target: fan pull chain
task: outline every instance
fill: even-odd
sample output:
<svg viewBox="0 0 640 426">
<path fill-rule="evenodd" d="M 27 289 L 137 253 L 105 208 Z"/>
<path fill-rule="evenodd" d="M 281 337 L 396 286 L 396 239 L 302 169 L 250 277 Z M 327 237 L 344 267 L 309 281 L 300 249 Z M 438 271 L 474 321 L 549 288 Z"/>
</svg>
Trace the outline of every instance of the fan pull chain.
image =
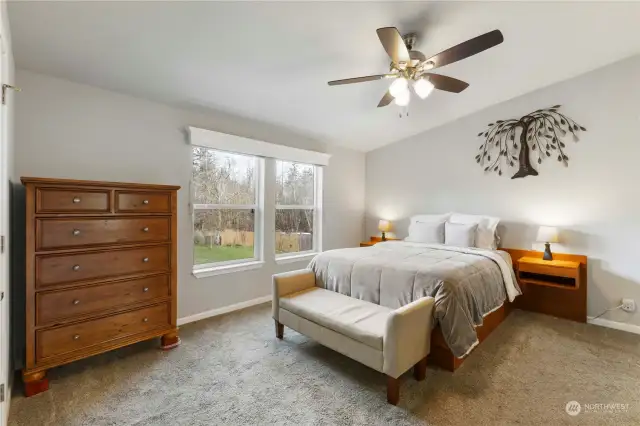
<svg viewBox="0 0 640 426">
<path fill-rule="evenodd" d="M 399 113 L 399 117 L 400 119 L 404 117 L 408 117 L 409 115 L 409 106 L 407 105 L 408 106 L 401 107 L 401 109 Z"/>
</svg>

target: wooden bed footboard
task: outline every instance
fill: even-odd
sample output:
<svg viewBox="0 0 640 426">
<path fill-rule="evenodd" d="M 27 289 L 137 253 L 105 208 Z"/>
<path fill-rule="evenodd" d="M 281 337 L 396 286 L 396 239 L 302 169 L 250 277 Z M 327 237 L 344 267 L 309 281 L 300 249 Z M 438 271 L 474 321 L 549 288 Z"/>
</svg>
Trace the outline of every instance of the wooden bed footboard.
<svg viewBox="0 0 640 426">
<path fill-rule="evenodd" d="M 431 350 L 428 359 L 428 363 L 432 365 L 436 365 L 444 369 L 452 372 L 460 367 L 466 358 L 456 358 L 451 351 L 444 339 L 439 325 L 432 331 L 431 340 Z M 490 334 L 510 313 L 512 309 L 512 305 L 507 299 L 502 307 L 489 314 L 485 317 L 482 325 L 476 328 L 478 339 L 480 343 L 486 339 Z"/>
</svg>

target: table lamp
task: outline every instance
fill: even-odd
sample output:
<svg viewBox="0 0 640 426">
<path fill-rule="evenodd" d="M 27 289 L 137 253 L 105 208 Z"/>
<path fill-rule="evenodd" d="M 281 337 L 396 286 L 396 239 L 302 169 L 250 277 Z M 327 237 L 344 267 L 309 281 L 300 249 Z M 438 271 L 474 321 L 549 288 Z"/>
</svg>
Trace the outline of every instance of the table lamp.
<svg viewBox="0 0 640 426">
<path fill-rule="evenodd" d="M 545 242 L 545 249 L 543 257 L 544 260 L 553 260 L 552 254 L 550 248 L 550 243 L 559 243 L 558 231 L 556 227 L 546 226 L 540 226 L 537 236 L 537 242 Z"/>
<path fill-rule="evenodd" d="M 390 231 L 391 227 L 391 225 L 389 221 L 385 220 L 380 220 L 378 226 L 378 230 L 382 232 L 382 241 L 386 241 L 386 232 Z"/>
</svg>

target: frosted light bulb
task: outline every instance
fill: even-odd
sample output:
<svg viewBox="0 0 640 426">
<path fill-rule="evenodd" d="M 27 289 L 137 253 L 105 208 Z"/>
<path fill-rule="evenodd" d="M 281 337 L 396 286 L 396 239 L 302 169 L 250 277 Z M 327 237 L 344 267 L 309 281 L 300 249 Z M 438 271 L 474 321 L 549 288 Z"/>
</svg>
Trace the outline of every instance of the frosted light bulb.
<svg viewBox="0 0 640 426">
<path fill-rule="evenodd" d="M 424 78 L 420 78 L 415 82 L 413 86 L 416 93 L 421 99 L 425 99 L 434 90 L 434 86 L 431 82 Z"/>
<path fill-rule="evenodd" d="M 401 93 L 406 92 L 408 93 L 408 83 L 406 79 L 402 77 L 401 77 L 399 78 L 398 78 L 392 82 L 389 88 L 389 93 L 394 97 L 398 97 Z"/>
<path fill-rule="evenodd" d="M 408 105 L 410 101 L 410 93 L 408 90 L 398 94 L 395 98 L 395 104 L 399 106 L 403 107 Z"/>
</svg>

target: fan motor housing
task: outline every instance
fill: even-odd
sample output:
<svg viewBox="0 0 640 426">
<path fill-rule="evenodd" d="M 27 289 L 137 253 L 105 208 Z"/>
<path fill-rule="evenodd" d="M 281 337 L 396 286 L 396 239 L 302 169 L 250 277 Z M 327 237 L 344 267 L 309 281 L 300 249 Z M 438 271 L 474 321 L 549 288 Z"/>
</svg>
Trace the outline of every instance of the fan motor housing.
<svg viewBox="0 0 640 426">
<path fill-rule="evenodd" d="M 406 46 L 409 51 L 413 50 L 413 46 L 416 44 L 417 38 L 417 34 L 415 33 L 409 33 L 403 36 L 403 40 Z"/>
</svg>

